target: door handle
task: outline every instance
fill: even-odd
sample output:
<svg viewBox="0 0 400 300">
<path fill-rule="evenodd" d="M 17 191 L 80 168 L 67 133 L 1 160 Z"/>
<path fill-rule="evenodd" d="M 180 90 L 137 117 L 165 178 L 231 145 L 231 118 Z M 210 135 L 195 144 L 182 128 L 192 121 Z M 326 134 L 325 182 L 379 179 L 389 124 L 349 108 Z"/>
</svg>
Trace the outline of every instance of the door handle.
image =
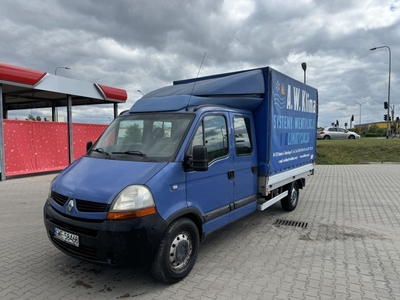
<svg viewBox="0 0 400 300">
<path fill-rule="evenodd" d="M 230 170 L 229 172 L 228 170 L 228 177 L 229 179 L 233 179 L 235 177 L 235 173 L 234 170 Z"/>
</svg>

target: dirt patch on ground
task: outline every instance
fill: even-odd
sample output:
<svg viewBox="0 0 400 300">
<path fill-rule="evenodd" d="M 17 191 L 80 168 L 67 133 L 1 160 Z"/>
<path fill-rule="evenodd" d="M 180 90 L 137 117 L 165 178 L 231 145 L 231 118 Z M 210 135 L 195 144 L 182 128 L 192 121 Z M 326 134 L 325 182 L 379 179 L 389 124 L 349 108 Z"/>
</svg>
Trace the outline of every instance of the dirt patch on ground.
<svg viewBox="0 0 400 300">
<path fill-rule="evenodd" d="M 384 235 L 376 233 L 376 232 L 369 230 L 351 227 L 333 224 L 332 225 L 322 224 L 318 224 L 313 226 L 306 232 L 300 235 L 299 239 L 306 241 L 331 241 L 338 240 L 342 241 L 350 239 L 364 239 L 368 238 L 373 239 L 385 239 Z"/>
</svg>

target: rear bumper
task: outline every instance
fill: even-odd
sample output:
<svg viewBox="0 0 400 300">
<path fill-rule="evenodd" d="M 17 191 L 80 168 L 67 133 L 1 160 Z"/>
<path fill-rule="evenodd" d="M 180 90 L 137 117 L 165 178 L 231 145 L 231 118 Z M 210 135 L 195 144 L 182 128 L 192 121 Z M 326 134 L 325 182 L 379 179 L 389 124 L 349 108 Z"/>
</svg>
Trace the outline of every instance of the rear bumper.
<svg viewBox="0 0 400 300">
<path fill-rule="evenodd" d="M 151 261 L 156 253 L 167 226 L 165 221 L 157 214 L 155 214 L 141 218 L 128 220 L 103 220 L 73 219 L 55 210 L 50 204 L 46 203 L 44 207 L 44 221 L 47 233 L 50 240 L 57 248 L 69 255 L 82 259 L 94 262 L 115 265 L 137 265 L 146 261 Z M 79 236 L 79 247 L 68 244 L 54 237 L 54 229 L 57 228 Z"/>
</svg>

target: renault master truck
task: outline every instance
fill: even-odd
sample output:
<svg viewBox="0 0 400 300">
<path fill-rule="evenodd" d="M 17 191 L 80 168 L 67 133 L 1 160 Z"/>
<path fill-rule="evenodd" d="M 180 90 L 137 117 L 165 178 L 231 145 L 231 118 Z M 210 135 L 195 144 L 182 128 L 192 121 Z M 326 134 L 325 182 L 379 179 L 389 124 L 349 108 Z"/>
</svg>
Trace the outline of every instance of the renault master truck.
<svg viewBox="0 0 400 300">
<path fill-rule="evenodd" d="M 71 256 L 93 262 L 119 266 L 133 265 L 146 261 L 150 262 L 152 274 L 161 281 L 174 283 L 184 278 L 192 269 L 198 255 L 200 242 L 211 233 L 257 210 L 262 211 L 279 201 L 285 211 L 293 211 L 299 203 L 299 190 L 305 187 L 306 178 L 314 173 L 316 154 L 316 134 L 318 110 L 318 94 L 316 89 L 295 80 L 269 67 L 254 69 L 178 81 L 147 94 L 137 101 L 130 110 L 122 113 L 114 120 L 94 144 L 88 142 L 86 154 L 72 163 L 52 181 L 44 208 L 44 221 L 49 240 L 60 250 Z"/>
</svg>

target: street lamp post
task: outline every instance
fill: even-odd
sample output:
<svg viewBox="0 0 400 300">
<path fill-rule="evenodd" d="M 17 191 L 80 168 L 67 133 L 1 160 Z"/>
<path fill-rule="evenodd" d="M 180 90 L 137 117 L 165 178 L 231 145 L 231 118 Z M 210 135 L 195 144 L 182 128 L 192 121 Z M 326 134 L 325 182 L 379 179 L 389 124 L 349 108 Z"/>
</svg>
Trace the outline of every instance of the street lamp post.
<svg viewBox="0 0 400 300">
<path fill-rule="evenodd" d="M 52 116 L 52 121 L 57 121 L 58 123 L 58 109 L 55 105 L 55 103 L 53 103 Z M 62 67 L 56 67 L 55 70 L 55 75 L 57 75 L 57 70 L 60 69 L 64 69 L 69 70 L 72 68 L 64 66 Z"/>
<path fill-rule="evenodd" d="M 359 124 L 361 124 L 361 106 L 366 103 L 368 102 L 366 101 L 361 103 L 357 102 L 354 102 L 360 106 L 359 120 Z"/>
<path fill-rule="evenodd" d="M 141 93 L 144 97 L 144 94 L 141 90 L 137 90 L 137 92 Z"/>
<path fill-rule="evenodd" d="M 372 51 L 375 50 L 382 48 L 387 48 L 389 52 L 389 72 L 388 91 L 388 97 L 387 118 L 387 125 L 386 138 L 388 139 L 389 136 L 390 124 L 389 118 L 390 114 L 390 87 L 391 69 L 391 50 L 389 46 L 378 46 L 380 47 L 375 47 L 370 49 L 368 49 Z"/>
<path fill-rule="evenodd" d="M 57 70 L 60 69 L 64 69 L 69 70 L 72 68 L 68 67 L 56 67 L 55 70 L 55 75 L 57 75 Z"/>
<path fill-rule="evenodd" d="M 306 72 L 307 66 L 306 62 L 303 62 L 301 65 L 304 72 L 304 84 L 306 84 Z"/>
</svg>

